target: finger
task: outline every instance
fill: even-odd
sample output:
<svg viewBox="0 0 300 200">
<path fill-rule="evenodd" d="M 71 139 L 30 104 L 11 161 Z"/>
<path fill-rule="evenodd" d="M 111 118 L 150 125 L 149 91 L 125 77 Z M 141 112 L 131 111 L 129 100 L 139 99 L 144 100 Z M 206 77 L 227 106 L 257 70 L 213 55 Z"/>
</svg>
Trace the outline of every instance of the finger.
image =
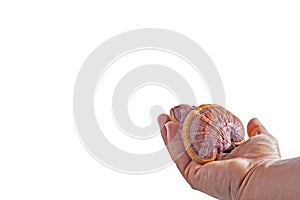
<svg viewBox="0 0 300 200">
<path fill-rule="evenodd" d="M 216 160 L 222 160 L 231 159 L 231 154 L 229 153 L 221 153 L 217 155 Z"/>
<path fill-rule="evenodd" d="M 174 122 L 171 121 L 166 124 L 167 134 L 167 147 L 171 156 L 172 160 L 176 163 L 177 167 L 184 177 L 186 179 L 187 179 L 187 175 L 185 172 L 185 170 L 190 162 L 191 162 L 191 159 L 186 152 L 183 142 L 181 138 L 180 132 L 179 125 Z"/>
<path fill-rule="evenodd" d="M 250 120 L 247 126 L 247 130 L 249 138 L 250 137 L 252 137 L 256 135 L 263 134 L 269 134 L 267 130 L 266 129 L 257 118 L 254 118 Z"/>
<path fill-rule="evenodd" d="M 165 125 L 167 122 L 171 120 L 169 116 L 165 114 L 161 114 L 158 118 L 158 121 L 160 129 L 161 135 L 166 146 L 167 142 L 167 131 Z"/>
<path fill-rule="evenodd" d="M 180 134 L 179 124 L 178 126 L 178 124 L 173 122 L 174 121 L 169 121 L 171 122 L 166 123 L 165 128 L 166 126 L 167 134 L 167 146 L 171 151 L 172 149 L 173 154 L 171 155 L 179 155 L 179 154 L 184 152 L 185 150 Z"/>
</svg>

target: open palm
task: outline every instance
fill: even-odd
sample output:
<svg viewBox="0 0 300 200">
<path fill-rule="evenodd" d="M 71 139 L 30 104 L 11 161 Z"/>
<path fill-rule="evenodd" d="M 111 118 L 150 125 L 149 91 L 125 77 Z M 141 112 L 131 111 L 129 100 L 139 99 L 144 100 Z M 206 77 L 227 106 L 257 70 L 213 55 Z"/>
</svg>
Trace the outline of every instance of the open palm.
<svg viewBox="0 0 300 200">
<path fill-rule="evenodd" d="M 161 134 L 165 144 L 173 160 L 176 164 L 180 172 L 193 189 L 199 190 L 220 199 L 239 199 L 251 192 L 249 188 L 248 188 L 254 176 L 257 167 L 275 160 L 280 159 L 280 154 L 277 141 L 273 136 L 269 134 L 262 124 L 257 119 L 253 119 L 248 123 L 247 130 L 249 139 L 238 147 L 234 149 L 229 153 L 224 153 L 218 156 L 216 161 L 201 165 L 190 158 L 186 152 L 180 135 L 179 125 L 171 121 L 169 116 L 163 113 L 158 119 L 161 130 Z"/>
</svg>

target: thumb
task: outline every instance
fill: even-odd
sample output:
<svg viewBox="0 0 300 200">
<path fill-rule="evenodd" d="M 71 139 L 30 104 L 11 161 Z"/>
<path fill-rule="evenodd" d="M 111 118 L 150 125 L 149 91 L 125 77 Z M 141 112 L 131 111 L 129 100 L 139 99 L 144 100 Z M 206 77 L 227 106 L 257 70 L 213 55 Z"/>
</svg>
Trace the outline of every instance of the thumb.
<svg viewBox="0 0 300 200">
<path fill-rule="evenodd" d="M 247 128 L 248 136 L 251 137 L 261 134 L 269 134 L 267 130 L 266 129 L 257 118 L 254 118 L 250 120 L 247 126 Z"/>
</svg>

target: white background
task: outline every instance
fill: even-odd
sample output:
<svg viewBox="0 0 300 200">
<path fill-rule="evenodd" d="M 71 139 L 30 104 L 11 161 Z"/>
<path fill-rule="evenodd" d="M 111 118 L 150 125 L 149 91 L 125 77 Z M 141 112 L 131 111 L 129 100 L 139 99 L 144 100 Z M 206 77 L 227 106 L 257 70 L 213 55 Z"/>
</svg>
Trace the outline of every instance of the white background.
<svg viewBox="0 0 300 200">
<path fill-rule="evenodd" d="M 143 28 L 160 28 L 169 29 L 183 34 L 195 41 L 206 51 L 216 65 L 222 79 L 226 96 L 226 107 L 238 116 L 246 124 L 253 117 L 258 117 L 279 141 L 283 159 L 299 156 L 299 126 L 300 101 L 299 88 L 300 82 L 299 73 L 300 31 L 299 26 L 300 13 L 297 1 L 216 1 L 127 1 L 53 1 L 46 3 L 39 1 L 1 1 L 0 6 L 0 161 L 0 199 L 7 199 L 173 199 L 211 199 L 204 194 L 191 189 L 178 172 L 174 165 L 155 173 L 143 175 L 132 175 L 120 173 L 103 166 L 90 156 L 81 143 L 75 128 L 72 110 L 72 96 L 76 77 L 85 59 L 101 43 L 117 34 L 134 29 Z M 159 138 L 155 143 L 155 149 L 163 146 Z M 166 111 L 172 106 L 170 100 L 170 105 L 163 103 Z"/>
</svg>

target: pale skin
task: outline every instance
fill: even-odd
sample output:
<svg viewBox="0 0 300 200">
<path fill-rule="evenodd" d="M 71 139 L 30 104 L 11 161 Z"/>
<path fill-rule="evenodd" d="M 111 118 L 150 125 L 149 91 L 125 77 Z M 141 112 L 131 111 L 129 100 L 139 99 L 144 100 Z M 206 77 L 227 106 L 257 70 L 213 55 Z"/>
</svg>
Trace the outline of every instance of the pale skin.
<svg viewBox="0 0 300 200">
<path fill-rule="evenodd" d="M 171 121 L 170 116 L 163 114 L 158 117 L 162 137 L 171 157 L 176 164 L 177 168 L 192 188 L 203 192 L 219 199 L 300 199 L 300 157 L 286 160 L 281 159 L 277 141 L 256 118 L 250 120 L 247 126 L 247 131 L 249 138 L 247 141 L 236 148 L 229 153 L 221 154 L 215 161 L 201 165 L 191 159 L 186 152 L 180 134 L 179 125 Z"/>
</svg>

